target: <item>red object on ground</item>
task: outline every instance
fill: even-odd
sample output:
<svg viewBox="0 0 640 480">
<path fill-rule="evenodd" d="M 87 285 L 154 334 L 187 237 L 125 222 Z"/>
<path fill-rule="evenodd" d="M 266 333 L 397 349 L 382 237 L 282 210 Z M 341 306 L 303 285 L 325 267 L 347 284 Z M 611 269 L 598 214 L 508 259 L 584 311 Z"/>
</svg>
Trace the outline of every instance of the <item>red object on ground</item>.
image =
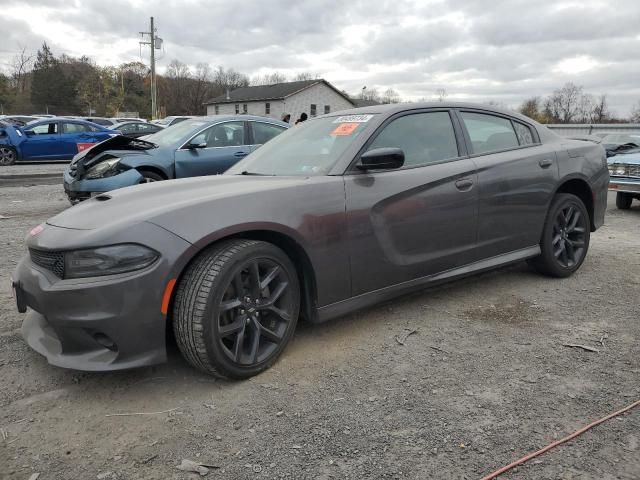
<svg viewBox="0 0 640 480">
<path fill-rule="evenodd" d="M 77 148 L 78 152 L 91 148 L 96 143 L 77 143 Z"/>
<path fill-rule="evenodd" d="M 512 463 L 482 478 L 481 480 L 491 480 L 519 465 L 546 452 L 551 449 L 564 443 L 578 436 L 592 428 L 612 418 L 628 411 L 640 405 L 640 399 L 624 408 L 595 421 L 588 425 L 559 440 L 554 442 L 535 452 L 531 453 Z"/>
</svg>

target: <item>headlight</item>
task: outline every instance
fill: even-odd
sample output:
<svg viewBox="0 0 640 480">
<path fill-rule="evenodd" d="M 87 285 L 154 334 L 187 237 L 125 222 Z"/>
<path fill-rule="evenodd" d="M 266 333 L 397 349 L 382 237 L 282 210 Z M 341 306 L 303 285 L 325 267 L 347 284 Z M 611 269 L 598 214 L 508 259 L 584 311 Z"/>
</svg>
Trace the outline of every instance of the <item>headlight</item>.
<svg viewBox="0 0 640 480">
<path fill-rule="evenodd" d="M 615 173 L 615 175 L 619 175 L 622 176 L 626 174 L 626 170 L 624 166 L 616 166 Z"/>
<path fill-rule="evenodd" d="M 154 263 L 160 257 L 156 251 L 138 244 L 122 244 L 111 246 L 65 252 L 64 256 L 65 268 L 64 278 L 78 278 L 109 275 L 134 271 L 142 269 Z"/>
<path fill-rule="evenodd" d="M 85 178 L 89 179 L 93 179 L 106 177 L 111 176 L 116 173 L 117 169 L 116 168 L 121 159 L 119 158 L 111 158 L 100 163 L 90 168 L 86 173 Z"/>
</svg>

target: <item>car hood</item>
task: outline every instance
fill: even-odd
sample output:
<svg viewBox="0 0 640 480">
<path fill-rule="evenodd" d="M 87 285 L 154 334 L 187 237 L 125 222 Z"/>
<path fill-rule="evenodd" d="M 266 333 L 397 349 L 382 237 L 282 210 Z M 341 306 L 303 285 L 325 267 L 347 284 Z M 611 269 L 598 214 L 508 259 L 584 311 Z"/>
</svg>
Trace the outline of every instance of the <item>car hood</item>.
<svg viewBox="0 0 640 480">
<path fill-rule="evenodd" d="M 86 150 L 78 153 L 73 159 L 69 168 L 77 170 L 80 177 L 88 168 L 102 161 L 115 156 L 122 157 L 127 155 L 140 154 L 153 154 L 161 149 L 156 144 L 143 140 L 120 135 L 103 141 Z"/>
<path fill-rule="evenodd" d="M 634 153 L 619 153 L 616 155 L 607 158 L 608 164 L 623 164 L 640 165 L 640 152 L 636 152 Z"/>
<path fill-rule="evenodd" d="M 49 219 L 46 224 L 64 228 L 83 230 L 125 228 L 129 225 L 145 221 L 163 225 L 163 218 L 174 215 L 189 215 L 195 206 L 210 203 L 213 209 L 220 200 L 220 208 L 228 209 L 231 202 L 232 208 L 249 208 L 257 201 L 263 201 L 258 193 L 271 194 L 277 190 L 279 194 L 286 195 L 285 191 L 289 188 L 303 186 L 306 182 L 325 177 L 285 177 L 230 175 L 199 177 L 151 183 L 124 188 L 105 193 L 83 202 Z"/>
</svg>

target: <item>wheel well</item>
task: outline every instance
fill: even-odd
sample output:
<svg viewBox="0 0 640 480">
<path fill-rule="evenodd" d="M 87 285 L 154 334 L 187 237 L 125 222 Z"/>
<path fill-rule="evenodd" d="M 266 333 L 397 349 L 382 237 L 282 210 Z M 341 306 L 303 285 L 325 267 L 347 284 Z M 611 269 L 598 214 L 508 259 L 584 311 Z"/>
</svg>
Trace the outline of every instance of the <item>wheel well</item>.
<svg viewBox="0 0 640 480">
<path fill-rule="evenodd" d="M 272 231 L 256 230 L 232 235 L 218 239 L 216 241 L 202 247 L 190 260 L 182 269 L 178 277 L 179 283 L 187 268 L 202 251 L 220 242 L 236 238 L 241 239 L 248 239 L 268 242 L 277 246 L 290 258 L 296 269 L 301 287 L 301 316 L 311 322 L 315 321 L 316 313 L 316 300 L 317 298 L 315 273 L 311 262 L 308 256 L 304 250 L 297 242 L 287 235 Z M 172 336 L 172 330 L 171 328 L 173 304 L 175 297 L 175 288 L 172 293 L 167 316 L 167 333 Z"/>
<path fill-rule="evenodd" d="M 579 179 L 571 179 L 562 184 L 559 188 L 556 193 L 567 193 L 575 195 L 581 199 L 587 209 L 590 220 L 591 231 L 595 231 L 594 218 L 594 203 L 592 191 L 586 181 Z"/>
<path fill-rule="evenodd" d="M 139 166 L 141 167 L 136 167 L 134 168 L 140 172 L 145 171 L 146 171 L 155 173 L 159 175 L 165 179 L 165 180 L 168 179 L 167 175 L 160 169 L 156 167 L 148 166 Z"/>
</svg>

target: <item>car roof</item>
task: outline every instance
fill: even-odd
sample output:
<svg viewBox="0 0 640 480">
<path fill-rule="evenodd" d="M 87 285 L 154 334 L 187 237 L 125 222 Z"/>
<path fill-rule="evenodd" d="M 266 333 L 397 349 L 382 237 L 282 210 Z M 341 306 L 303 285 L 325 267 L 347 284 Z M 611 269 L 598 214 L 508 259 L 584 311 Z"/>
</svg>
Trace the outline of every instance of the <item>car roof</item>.
<svg viewBox="0 0 640 480">
<path fill-rule="evenodd" d="M 30 127 L 37 126 L 41 124 L 45 124 L 54 122 L 58 122 L 73 123 L 90 125 L 95 127 L 99 127 L 102 129 L 106 128 L 104 126 L 88 121 L 77 118 L 61 117 L 50 117 L 48 118 L 43 118 L 37 121 L 31 122 L 27 125 Z"/>
<path fill-rule="evenodd" d="M 362 114 L 386 114 L 391 115 L 400 112 L 417 109 L 438 108 L 448 108 L 465 109 L 484 110 L 491 113 L 491 112 L 509 116 L 521 119 L 529 123 L 538 124 L 534 120 L 519 113 L 514 111 L 484 104 L 468 102 L 443 102 L 436 101 L 432 102 L 403 103 L 391 104 L 380 104 L 332 112 L 321 116 L 325 117 Z"/>
<path fill-rule="evenodd" d="M 285 126 L 292 126 L 287 123 L 274 118 L 268 117 L 259 116 L 242 114 L 243 115 L 213 115 L 209 116 L 197 117 L 193 118 L 193 120 L 200 120 L 209 122 L 220 121 L 228 121 L 232 120 L 239 121 L 261 121 L 275 124 Z"/>
</svg>

